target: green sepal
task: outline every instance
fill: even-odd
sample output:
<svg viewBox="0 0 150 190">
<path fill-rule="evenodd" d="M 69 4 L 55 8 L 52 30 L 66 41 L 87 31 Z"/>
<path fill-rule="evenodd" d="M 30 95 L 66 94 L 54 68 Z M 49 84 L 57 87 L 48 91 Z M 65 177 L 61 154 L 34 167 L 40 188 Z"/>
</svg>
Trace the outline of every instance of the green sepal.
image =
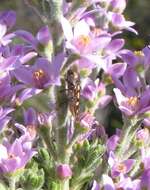
<svg viewBox="0 0 150 190">
<path fill-rule="evenodd" d="M 31 189 L 29 190 L 41 190 L 42 187 L 44 183 L 44 173 L 43 169 L 40 169 L 37 171 L 30 169 L 26 169 L 25 173 L 24 174 L 21 179 L 22 184 L 21 182 L 22 185 L 23 183 L 23 189 L 27 190 Z"/>
<path fill-rule="evenodd" d="M 50 62 L 52 58 L 53 46 L 51 39 L 46 45 L 40 44 L 38 44 L 38 48 L 37 46 L 39 54 L 43 57 L 49 58 L 48 59 Z"/>
<path fill-rule="evenodd" d="M 9 190 L 7 186 L 5 186 L 7 185 L 3 183 L 5 182 L 0 181 L 0 190 Z"/>
<path fill-rule="evenodd" d="M 82 134 L 83 134 L 89 131 L 89 128 L 88 127 L 80 126 L 82 125 L 78 122 L 76 122 L 75 125 L 75 133 L 79 135 Z"/>
<path fill-rule="evenodd" d="M 61 190 L 60 184 L 59 181 L 49 181 L 48 184 L 48 190 Z"/>
<path fill-rule="evenodd" d="M 20 178 L 24 173 L 25 169 L 23 168 L 21 169 L 19 169 L 12 173 L 7 173 L 3 175 L 9 182 L 11 180 L 14 179 L 16 183 L 17 182 L 21 179 Z"/>
<path fill-rule="evenodd" d="M 28 107 L 32 107 L 36 109 L 37 111 L 42 112 L 46 112 L 50 111 L 49 102 L 50 104 L 50 99 L 48 94 L 45 93 L 47 92 L 45 89 L 45 92 L 42 92 L 36 95 L 35 95 L 32 97 L 23 102 L 23 107 L 28 108 Z"/>
<path fill-rule="evenodd" d="M 48 149 L 42 148 L 40 148 L 36 157 L 35 158 L 35 159 L 41 169 L 42 167 L 46 173 L 49 173 L 50 169 L 53 168 L 53 163 L 54 165 L 52 157 L 50 156 L 47 150 Z"/>
<path fill-rule="evenodd" d="M 42 148 L 39 150 L 39 158 L 41 162 L 48 163 L 50 162 L 50 156 L 47 150 L 48 149 Z"/>
<path fill-rule="evenodd" d="M 101 164 L 103 153 L 104 155 L 105 150 L 105 146 L 100 144 L 98 140 L 94 142 L 91 143 L 87 140 L 85 140 L 82 145 L 77 145 L 74 147 L 74 151 L 75 153 L 73 156 L 75 157 L 73 165 L 74 165 L 73 172 L 74 175 L 73 176 L 71 180 L 71 186 L 76 190 L 77 188 L 80 189 L 94 177 L 95 169 L 96 171 L 97 166 Z"/>
</svg>

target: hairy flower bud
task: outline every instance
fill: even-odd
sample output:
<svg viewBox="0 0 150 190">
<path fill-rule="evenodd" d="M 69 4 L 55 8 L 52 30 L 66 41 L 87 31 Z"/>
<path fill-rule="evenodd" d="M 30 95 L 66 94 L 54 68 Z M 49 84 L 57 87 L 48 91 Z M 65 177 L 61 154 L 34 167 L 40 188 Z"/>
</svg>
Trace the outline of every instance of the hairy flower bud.
<svg viewBox="0 0 150 190">
<path fill-rule="evenodd" d="M 59 179 L 63 180 L 71 177 L 72 175 L 72 171 L 69 165 L 67 164 L 61 164 L 57 166 L 56 170 L 57 176 L 58 174 Z"/>
</svg>

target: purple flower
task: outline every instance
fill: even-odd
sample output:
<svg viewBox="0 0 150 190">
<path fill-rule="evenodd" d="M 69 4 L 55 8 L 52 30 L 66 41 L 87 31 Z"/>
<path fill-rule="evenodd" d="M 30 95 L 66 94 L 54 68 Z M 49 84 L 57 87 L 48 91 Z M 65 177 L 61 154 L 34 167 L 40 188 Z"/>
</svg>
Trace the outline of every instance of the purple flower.
<svg viewBox="0 0 150 190">
<path fill-rule="evenodd" d="M 124 177 L 119 181 L 121 182 L 117 183 L 117 187 L 118 189 L 122 189 L 123 188 L 125 190 L 141 190 L 140 185 L 140 180 L 138 179 L 133 180 L 129 177 Z"/>
<path fill-rule="evenodd" d="M 0 78 L 0 101 L 6 101 L 10 100 L 15 93 L 19 90 L 22 89 L 23 86 L 18 84 L 16 85 L 12 85 L 11 82 L 11 78 L 9 74 L 4 72 L 2 72 L 2 76 Z"/>
<path fill-rule="evenodd" d="M 37 134 L 36 127 L 38 126 L 31 125 L 27 125 L 25 126 L 21 124 L 17 123 L 15 123 L 15 127 L 21 132 L 22 136 L 19 138 L 25 139 L 27 141 L 31 141 L 35 140 L 35 138 Z"/>
<path fill-rule="evenodd" d="M 142 84 L 138 75 L 134 68 L 130 67 L 127 67 L 122 78 L 122 82 L 118 79 L 114 77 L 113 78 L 115 84 L 117 88 L 119 88 L 124 95 L 129 96 L 135 96 L 139 97 L 139 94 L 143 94 L 145 92 L 141 92 L 141 90 Z M 147 87 L 143 86 L 143 90 L 146 90 L 146 88 Z M 148 92 L 148 89 L 147 90 Z"/>
<path fill-rule="evenodd" d="M 150 94 L 150 90 L 145 91 L 141 96 L 142 97 L 134 96 L 127 96 L 129 95 L 124 96 L 120 90 L 116 88 L 114 90 L 117 100 L 118 106 L 119 104 L 119 109 L 128 116 L 139 115 L 144 113 L 150 110 L 149 99 Z"/>
<path fill-rule="evenodd" d="M 7 26 L 8 28 L 9 29 L 13 27 L 16 22 L 16 15 L 15 11 L 9 10 L 11 11 L 4 11 L 0 13 L 0 23 L 1 23 Z"/>
<path fill-rule="evenodd" d="M 107 46 L 111 39 L 111 37 L 108 33 L 100 35 L 97 38 L 91 31 L 89 25 L 84 21 L 86 20 L 81 20 L 74 26 L 74 30 L 72 30 L 72 28 L 70 24 L 66 18 L 62 17 L 62 25 L 65 37 L 66 37 L 66 48 L 69 49 L 78 54 L 82 57 L 79 58 L 81 59 L 76 62 L 82 70 L 82 68 L 94 68 L 96 65 L 98 61 L 98 58 L 95 53 Z"/>
<path fill-rule="evenodd" d="M 56 110 L 54 110 L 50 112 L 45 112 L 39 113 L 37 114 L 37 118 L 39 125 L 47 125 L 45 126 L 49 125 L 47 126 L 52 126 L 53 122 L 54 124 L 56 120 L 55 121 L 56 117 Z"/>
<path fill-rule="evenodd" d="M 119 142 L 120 137 L 118 135 L 114 135 L 112 136 L 108 139 L 106 144 L 107 148 L 107 150 L 108 152 L 113 151 L 115 150 Z"/>
<path fill-rule="evenodd" d="M 150 138 L 149 130 L 146 128 L 142 129 L 141 129 L 136 132 L 136 139 L 137 141 L 142 143 L 143 145 L 149 142 L 149 136 Z"/>
<path fill-rule="evenodd" d="M 141 178 L 141 184 L 140 182 L 141 189 L 148 189 L 146 190 L 150 189 L 150 168 L 146 170 L 145 170 L 142 175 Z"/>
<path fill-rule="evenodd" d="M 102 180 L 103 178 L 103 184 L 104 190 L 115 190 L 115 188 L 116 190 L 115 185 L 112 179 L 112 178 L 107 175 L 103 174 L 102 178 L 103 176 Z"/>
<path fill-rule="evenodd" d="M 69 165 L 67 164 L 59 164 L 56 169 L 57 177 L 58 175 L 59 179 L 63 180 L 71 177 L 72 175 L 72 171 Z"/>
<path fill-rule="evenodd" d="M 79 137 L 78 141 L 79 143 L 85 140 L 86 139 L 90 140 L 93 139 L 99 138 L 104 142 L 106 142 L 107 136 L 107 135 L 103 126 L 97 121 L 96 122 L 96 118 L 88 112 L 83 112 L 79 114 L 79 118 L 78 118 L 80 122 L 80 129 L 82 134 Z M 71 133 L 69 137 L 69 139 L 71 139 L 70 136 L 72 137 L 73 132 L 71 130 Z"/>
<path fill-rule="evenodd" d="M 118 56 L 120 51 L 124 45 L 125 42 L 124 39 L 118 39 L 120 38 L 116 39 L 115 39 L 110 42 L 105 48 L 104 51 L 106 55 L 111 55 L 109 56 L 116 58 L 114 57 Z"/>
<path fill-rule="evenodd" d="M 110 4 L 113 9 L 114 12 L 122 13 L 126 7 L 126 0 L 111 0 Z"/>
<path fill-rule="evenodd" d="M 97 103 L 97 107 L 103 108 L 109 104 L 112 99 L 113 98 L 109 95 L 104 94 L 106 93 L 106 88 L 104 84 L 105 83 L 98 82 L 98 80 L 94 82 L 95 81 L 93 81 L 89 78 L 87 78 L 86 81 L 83 81 L 82 88 L 83 89 L 81 93 L 81 94 L 84 98 L 89 100 L 90 101 L 95 102 L 96 105 Z"/>
<path fill-rule="evenodd" d="M 43 57 L 49 58 L 50 61 L 52 57 L 52 41 L 50 32 L 48 26 L 45 26 L 40 29 L 35 37 L 29 32 L 22 30 L 17 30 L 15 33 L 16 36 L 22 39 L 27 43 L 27 44 L 23 46 L 28 48 L 28 52 L 25 52 L 24 50 L 24 54 L 20 57 L 20 61 L 21 63 L 25 63 L 34 57 L 38 55 L 37 54 L 41 55 Z M 30 51 L 29 49 L 30 46 Z"/>
<path fill-rule="evenodd" d="M 126 160 L 120 162 L 115 156 L 113 152 L 110 152 L 109 155 L 108 162 L 111 168 L 111 175 L 113 178 L 117 177 L 121 175 L 125 175 L 126 174 L 132 169 L 135 162 L 135 160 L 134 159 L 130 159 Z"/>
<path fill-rule="evenodd" d="M 85 112 L 83 112 L 79 114 L 79 118 L 80 124 L 83 128 L 87 129 L 87 131 L 89 131 L 95 122 L 95 117 L 90 114 L 91 113 Z"/>
<path fill-rule="evenodd" d="M 145 86 L 141 81 L 138 75 L 134 69 L 135 68 L 129 67 L 128 67 L 125 72 L 122 78 L 122 81 L 116 78 L 113 78 L 115 84 L 117 88 L 114 88 L 114 90 L 119 108 L 122 112 L 129 116 L 132 116 L 136 114 L 139 115 L 144 113 L 150 110 L 150 88 Z"/>
<path fill-rule="evenodd" d="M 16 139 L 12 144 L 10 144 L 7 142 L 4 143 L 6 144 L 1 144 L 0 147 L 0 168 L 1 172 L 6 173 L 11 173 L 16 171 L 16 170 L 24 168 L 27 163 L 36 153 L 31 147 L 31 143 L 23 142 L 22 141 L 21 137 L 20 139 Z"/>
<path fill-rule="evenodd" d="M 45 26 L 41 28 L 38 32 L 35 38 L 31 33 L 24 30 L 18 30 L 15 32 L 16 36 L 20 37 L 22 39 L 26 42 L 30 44 L 31 44 L 34 49 L 37 49 L 40 44 L 43 45 L 47 45 L 51 40 L 51 36 L 48 26 Z"/>
<path fill-rule="evenodd" d="M 32 125 L 36 126 L 37 124 L 37 115 L 35 110 L 31 107 L 32 108 L 28 108 L 25 112 L 24 110 L 24 122 L 26 126 L 31 125 Z"/>
<path fill-rule="evenodd" d="M 135 162 L 135 160 L 131 159 L 127 159 L 129 160 L 126 160 L 120 163 L 116 163 L 113 167 L 111 173 L 112 177 L 116 177 L 120 175 L 121 174 L 125 174 L 129 172 L 132 168 Z"/>
<path fill-rule="evenodd" d="M 38 32 L 36 36 L 37 39 L 41 44 L 45 45 L 49 43 L 52 37 L 51 36 L 48 26 L 45 26 L 41 28 Z"/>
<path fill-rule="evenodd" d="M 27 141 L 27 138 L 29 142 L 30 141 L 34 140 L 37 134 L 37 130 L 36 129 L 38 124 L 37 123 L 37 115 L 34 109 L 32 108 L 27 109 L 29 110 L 24 111 L 24 120 L 25 126 L 21 124 L 17 123 L 15 123 L 16 128 L 21 132 L 22 136 L 21 138 L 25 138 Z"/>
<path fill-rule="evenodd" d="M 120 53 L 121 58 L 129 65 L 133 67 L 137 64 L 135 63 L 141 63 L 141 61 L 139 61 L 137 57 L 132 51 L 125 49 L 123 50 L 121 50 Z"/>
<path fill-rule="evenodd" d="M 107 82 L 107 77 L 109 82 L 109 80 L 111 81 L 112 79 L 112 83 L 113 82 L 119 78 L 124 75 L 125 71 L 126 71 L 127 65 L 126 63 L 120 63 L 112 64 L 112 60 L 106 60 L 109 62 L 105 62 L 107 63 L 103 65 L 102 68 L 104 69 L 106 77 L 105 82 Z"/>
<path fill-rule="evenodd" d="M 150 49 L 147 47 L 146 47 L 141 51 L 137 51 L 133 52 L 129 50 L 123 49 L 125 50 L 121 50 L 119 54 L 120 54 L 121 58 L 131 67 L 135 69 L 139 73 L 145 73 L 148 69 L 150 65 Z"/>
<path fill-rule="evenodd" d="M 91 190 L 100 190 L 100 186 L 94 179 Z"/>
<path fill-rule="evenodd" d="M 1 13 L 0 16 L 0 46 L 5 46 L 10 43 L 15 36 L 15 34 L 14 33 L 6 34 L 7 30 L 9 29 L 15 24 L 16 20 L 16 13 L 13 11 L 5 11 Z"/>
<path fill-rule="evenodd" d="M 6 127 L 9 122 L 11 118 L 11 117 L 7 115 L 13 111 L 15 110 L 12 108 L 4 108 L 0 107 L 0 131 L 5 127 Z"/>
<path fill-rule="evenodd" d="M 143 121 L 144 126 L 149 127 L 150 125 L 150 117 L 146 117 Z"/>
<path fill-rule="evenodd" d="M 7 29 L 6 25 L 2 24 L 0 24 L 0 46 L 5 46 L 10 43 L 12 39 L 15 35 L 13 33 L 9 34 L 6 35 Z"/>
<path fill-rule="evenodd" d="M 123 15 L 119 13 L 110 12 L 108 13 L 109 15 L 109 19 L 112 24 L 116 29 L 117 27 L 117 30 L 121 30 L 125 29 L 130 31 L 136 34 L 138 34 L 136 30 L 131 27 L 134 25 L 135 25 L 135 23 L 130 21 L 126 21 Z"/>
<path fill-rule="evenodd" d="M 107 175 L 103 174 L 103 186 L 104 190 L 118 190 L 116 189 L 120 190 L 118 189 L 131 190 L 141 190 L 140 187 L 140 180 L 136 179 L 138 180 L 133 180 L 132 182 L 132 179 L 128 177 L 122 177 L 118 183 L 115 183 L 111 177 Z"/>
<path fill-rule="evenodd" d="M 80 135 L 78 139 L 78 142 L 81 142 L 88 138 L 91 138 L 93 134 L 96 130 L 94 127 L 96 122 L 95 117 L 88 112 L 83 112 L 79 114 L 78 118 L 78 122 L 80 122 L 80 124 L 79 129 L 81 134 Z M 68 139 L 70 140 L 72 137 L 74 130 L 75 130 L 73 126 L 68 126 Z"/>
<path fill-rule="evenodd" d="M 17 67 L 14 68 L 16 68 L 22 64 L 24 64 L 30 61 L 30 60 L 38 55 L 38 53 L 34 51 L 32 47 L 31 49 L 31 46 L 23 44 L 16 44 L 12 45 L 11 43 L 11 46 L 6 46 L 1 48 L 1 52 L 2 54 L 1 59 L 6 60 L 10 58 L 14 59 L 16 58 L 17 63 L 15 64 L 16 65 L 12 64 L 9 66 L 13 65 Z"/>
<path fill-rule="evenodd" d="M 150 168 L 150 155 L 145 155 L 148 154 L 149 154 L 149 150 L 145 149 L 145 151 L 143 147 L 142 152 L 142 161 L 141 165 L 144 170 L 146 170 Z M 145 152 L 148 151 L 148 153 L 144 154 L 144 152 Z"/>
<path fill-rule="evenodd" d="M 48 60 L 44 58 L 40 58 L 36 60 L 36 62 L 33 66 L 27 67 L 23 66 L 15 70 L 14 73 L 15 77 L 21 82 L 27 85 L 35 88 L 40 89 L 46 88 L 51 85 L 60 85 L 60 70 L 64 59 L 64 55 L 62 54 L 58 54 L 52 61 L 50 64 Z"/>
<path fill-rule="evenodd" d="M 96 121 L 95 122 L 92 126 L 92 132 L 88 138 L 89 139 L 94 139 L 99 138 L 103 141 L 102 142 L 106 143 L 108 137 L 105 130 L 104 126 L 99 123 Z"/>
<path fill-rule="evenodd" d="M 147 46 L 142 50 L 141 55 L 143 52 L 144 55 L 145 60 L 144 58 L 144 63 L 148 68 L 150 65 L 150 50 Z"/>
<path fill-rule="evenodd" d="M 94 80 L 93 82 L 90 78 L 87 78 L 87 79 L 83 81 L 82 85 L 83 87 L 82 88 L 82 92 L 81 93 L 83 97 L 89 100 L 93 100 L 95 97 L 97 92 L 95 91 L 97 91 L 97 87 L 95 83 L 94 84 Z"/>
<path fill-rule="evenodd" d="M 124 45 L 124 40 L 122 39 L 114 39 L 116 40 L 112 40 L 104 49 L 103 52 L 103 56 L 101 58 L 101 62 L 100 60 L 98 65 L 97 63 L 97 66 L 105 71 L 105 75 L 106 74 L 113 78 L 120 78 L 124 73 L 126 69 L 127 65 L 125 62 L 120 62 L 113 64 L 113 60 L 114 60 L 121 57 L 119 53 L 123 51 L 122 48 Z"/>
<path fill-rule="evenodd" d="M 1 56 L 0 59 L 1 57 L 0 72 L 5 72 L 13 70 L 21 66 L 20 62 L 19 61 L 19 57 L 17 56 L 10 56 L 7 58 L 5 58 Z"/>
</svg>

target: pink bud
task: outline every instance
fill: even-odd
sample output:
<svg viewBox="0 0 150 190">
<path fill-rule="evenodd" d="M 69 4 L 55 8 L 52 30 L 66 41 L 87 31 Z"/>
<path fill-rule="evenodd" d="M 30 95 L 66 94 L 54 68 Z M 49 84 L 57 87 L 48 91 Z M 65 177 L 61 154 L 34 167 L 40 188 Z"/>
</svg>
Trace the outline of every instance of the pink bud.
<svg viewBox="0 0 150 190">
<path fill-rule="evenodd" d="M 112 8 L 113 6 L 114 11 L 119 12 L 117 13 L 122 13 L 126 7 L 126 0 L 112 0 L 111 3 Z"/>
<path fill-rule="evenodd" d="M 72 176 L 72 171 L 69 165 L 67 164 L 61 164 L 57 166 L 56 170 L 58 177 L 62 180 L 66 179 Z"/>
</svg>

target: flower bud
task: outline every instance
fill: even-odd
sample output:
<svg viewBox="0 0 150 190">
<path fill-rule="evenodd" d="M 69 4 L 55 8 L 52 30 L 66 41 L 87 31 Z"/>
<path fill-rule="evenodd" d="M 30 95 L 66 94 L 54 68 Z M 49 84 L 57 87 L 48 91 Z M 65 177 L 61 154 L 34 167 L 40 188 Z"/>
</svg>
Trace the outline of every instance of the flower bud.
<svg viewBox="0 0 150 190">
<path fill-rule="evenodd" d="M 63 180 L 71 177 L 72 175 L 72 171 L 69 165 L 67 164 L 61 164 L 57 166 L 56 171 L 57 175 L 59 178 L 59 179 Z"/>
<path fill-rule="evenodd" d="M 113 11 L 120 13 L 122 13 L 126 7 L 126 0 L 112 0 L 110 3 L 113 9 Z"/>
</svg>

